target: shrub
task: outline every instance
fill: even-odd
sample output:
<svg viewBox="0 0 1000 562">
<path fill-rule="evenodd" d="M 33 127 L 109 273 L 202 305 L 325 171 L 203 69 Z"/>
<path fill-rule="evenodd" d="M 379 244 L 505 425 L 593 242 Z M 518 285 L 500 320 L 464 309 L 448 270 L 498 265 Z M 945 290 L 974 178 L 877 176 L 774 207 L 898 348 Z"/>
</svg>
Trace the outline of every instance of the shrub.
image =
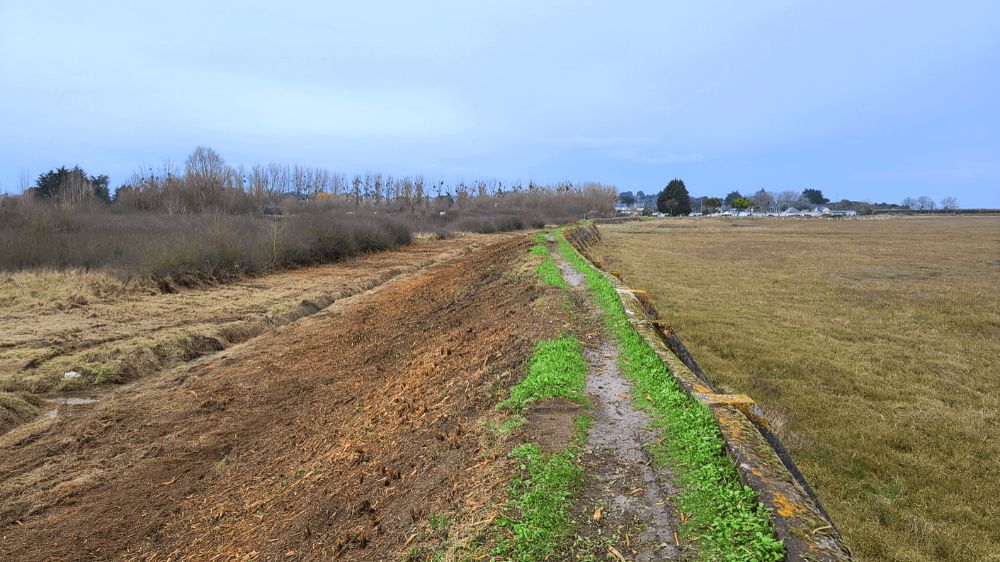
<svg viewBox="0 0 1000 562">
<path fill-rule="evenodd" d="M 413 228 L 403 221 L 384 215 L 350 215 L 336 210 L 277 217 L 238 216 L 214 214 L 194 215 L 167 215 L 160 213 L 99 209 L 74 210 L 32 205 L 0 208 L 0 270 L 9 271 L 40 268 L 61 269 L 73 268 L 109 270 L 123 277 L 142 277 L 154 279 L 167 291 L 173 286 L 225 281 L 247 275 L 256 275 L 276 267 L 289 267 L 334 261 L 369 251 L 384 250 L 410 243 Z"/>
</svg>

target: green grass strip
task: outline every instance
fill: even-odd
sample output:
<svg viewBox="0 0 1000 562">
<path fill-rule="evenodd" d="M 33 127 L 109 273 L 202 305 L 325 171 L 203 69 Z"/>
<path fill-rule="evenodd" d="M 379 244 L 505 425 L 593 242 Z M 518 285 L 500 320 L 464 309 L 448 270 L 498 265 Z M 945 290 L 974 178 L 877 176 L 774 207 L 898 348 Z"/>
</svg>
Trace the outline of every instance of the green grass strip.
<svg viewBox="0 0 1000 562">
<path fill-rule="evenodd" d="M 540 232 L 536 237 L 536 242 L 539 237 L 542 238 L 541 242 L 533 246 L 530 251 L 530 255 L 545 256 L 544 260 L 535 270 L 536 275 L 539 277 L 541 284 L 553 286 L 565 289 L 570 287 L 563 278 L 547 247 L 544 243 L 544 236 Z"/>
<path fill-rule="evenodd" d="M 569 288 L 568 284 L 563 278 L 554 260 L 549 256 L 536 268 L 535 272 L 538 276 L 541 283 L 545 285 L 549 285 L 565 289 Z"/>
<path fill-rule="evenodd" d="M 686 537 L 696 538 L 701 559 L 733 561 L 778 561 L 784 559 L 782 543 L 774 537 L 767 508 L 758 502 L 755 492 L 741 483 L 734 465 L 724 451 L 724 442 L 714 417 L 709 409 L 686 394 L 675 381 L 662 361 L 630 324 L 623 305 L 611 282 L 583 258 L 562 235 L 561 230 L 557 232 L 560 254 L 584 277 L 589 291 L 604 314 L 605 327 L 619 345 L 621 370 L 633 383 L 633 395 L 644 398 L 636 400 L 637 405 L 647 411 L 664 438 L 652 451 L 656 463 L 672 465 L 684 490 L 674 505 L 689 516 L 680 529 Z"/>
<path fill-rule="evenodd" d="M 567 336 L 558 339 L 541 341 L 536 346 L 529 367 L 528 374 L 522 381 L 512 388 L 510 397 L 500 403 L 497 407 L 509 409 L 516 413 L 521 413 L 527 403 L 554 397 L 561 397 L 586 406 L 585 389 L 588 366 L 582 355 L 582 347 L 574 337 Z"/>
<path fill-rule="evenodd" d="M 493 549 L 493 554 L 505 560 L 528 562 L 548 559 L 558 554 L 575 529 L 571 509 L 573 496 L 582 488 L 584 481 L 583 467 L 579 464 L 579 457 L 592 418 L 586 414 L 576 417 L 576 430 L 573 442 L 561 452 L 554 454 L 545 454 L 536 443 L 527 443 L 514 448 L 509 454 L 519 462 L 519 475 L 514 478 L 510 486 L 511 498 L 507 506 L 517 517 L 502 517 L 497 520 L 497 526 L 508 531 Z"/>
</svg>

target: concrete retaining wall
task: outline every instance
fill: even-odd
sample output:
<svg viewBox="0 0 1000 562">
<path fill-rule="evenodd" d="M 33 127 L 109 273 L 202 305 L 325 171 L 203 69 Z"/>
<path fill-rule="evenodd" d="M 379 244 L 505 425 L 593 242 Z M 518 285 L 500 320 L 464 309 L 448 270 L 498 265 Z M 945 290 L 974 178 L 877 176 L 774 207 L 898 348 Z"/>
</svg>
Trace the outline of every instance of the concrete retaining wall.
<svg viewBox="0 0 1000 562">
<path fill-rule="evenodd" d="M 632 325 L 669 368 L 675 380 L 690 396 L 709 407 L 714 414 L 725 442 L 726 451 L 732 459 L 744 483 L 756 491 L 762 502 L 770 508 L 776 536 L 784 542 L 787 561 L 843 561 L 852 559 L 850 551 L 843 543 L 841 535 L 807 482 L 770 428 L 766 414 L 748 395 L 719 394 L 674 332 L 660 315 L 647 291 L 628 288 L 616 273 L 605 271 L 604 264 L 590 256 L 589 249 L 601 239 L 598 227 L 592 224 L 564 229 L 564 236 L 580 253 L 607 276 L 617 291 Z"/>
</svg>

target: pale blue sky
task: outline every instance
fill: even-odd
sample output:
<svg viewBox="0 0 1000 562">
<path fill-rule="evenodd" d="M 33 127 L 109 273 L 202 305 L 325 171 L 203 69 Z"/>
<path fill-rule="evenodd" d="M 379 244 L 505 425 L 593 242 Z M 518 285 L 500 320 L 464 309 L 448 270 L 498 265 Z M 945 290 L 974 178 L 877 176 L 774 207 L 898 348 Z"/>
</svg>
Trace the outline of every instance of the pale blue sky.
<svg viewBox="0 0 1000 562">
<path fill-rule="evenodd" d="M 54 166 L 79 164 L 91 173 L 108 173 L 116 186 L 141 164 L 182 160 L 197 144 L 212 146 L 232 164 L 274 161 L 325 167 L 350 173 L 373 169 L 452 180 L 482 176 L 542 181 L 593 179 L 631 190 L 657 191 L 673 176 L 684 178 L 693 194 L 723 194 L 731 190 L 821 188 L 828 197 L 898 202 L 908 195 L 955 196 L 964 207 L 1000 205 L 1000 3 L 983 1 L 697 2 L 253 2 L 0 1 L 0 187 L 14 192 L 22 169 L 33 178 Z"/>
</svg>

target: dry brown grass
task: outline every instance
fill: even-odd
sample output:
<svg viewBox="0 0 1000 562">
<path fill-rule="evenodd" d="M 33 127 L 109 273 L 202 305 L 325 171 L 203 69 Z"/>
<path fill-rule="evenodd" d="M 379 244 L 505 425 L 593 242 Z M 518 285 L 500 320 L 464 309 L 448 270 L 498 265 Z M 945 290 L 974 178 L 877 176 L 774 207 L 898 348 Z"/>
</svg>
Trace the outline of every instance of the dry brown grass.
<svg viewBox="0 0 1000 562">
<path fill-rule="evenodd" d="M 752 394 L 776 422 L 781 436 L 861 560 L 1000 560 L 1000 444 L 995 427 L 1000 407 L 1000 380 L 995 362 L 1000 353 L 1000 217 L 920 217 L 877 221 L 665 220 L 602 226 L 604 238 L 595 253 L 633 285 L 648 289 L 703 368 L 722 388 Z"/>
<path fill-rule="evenodd" d="M 14 393 L 0 391 L 0 434 L 15 426 L 31 419 L 40 413 L 39 405 L 39 401 L 35 398 L 29 395 Z"/>
</svg>

